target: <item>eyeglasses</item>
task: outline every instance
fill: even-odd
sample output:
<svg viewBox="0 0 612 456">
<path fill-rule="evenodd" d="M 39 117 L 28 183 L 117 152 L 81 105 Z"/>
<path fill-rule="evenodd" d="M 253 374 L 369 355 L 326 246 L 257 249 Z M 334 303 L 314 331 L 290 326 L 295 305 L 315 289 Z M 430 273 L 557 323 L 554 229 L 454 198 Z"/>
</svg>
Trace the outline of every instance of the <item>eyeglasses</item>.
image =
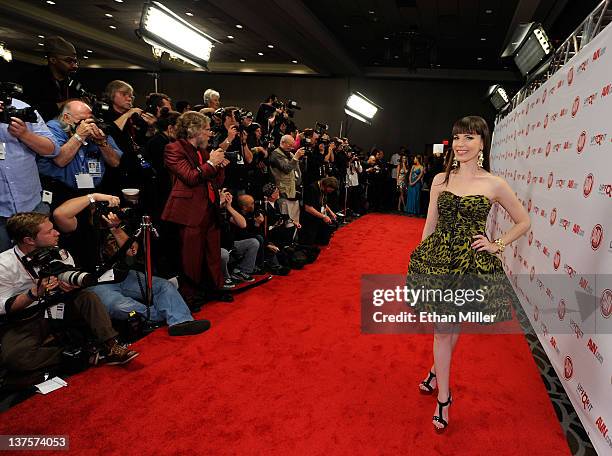
<svg viewBox="0 0 612 456">
<path fill-rule="evenodd" d="M 60 58 L 59 60 L 69 64 L 78 64 L 78 59 L 75 57 L 66 57 L 64 58 Z"/>
<path fill-rule="evenodd" d="M 133 99 L 137 98 L 136 97 L 134 93 L 129 91 L 124 90 L 120 90 L 116 92 L 126 97 L 130 97 Z"/>
</svg>

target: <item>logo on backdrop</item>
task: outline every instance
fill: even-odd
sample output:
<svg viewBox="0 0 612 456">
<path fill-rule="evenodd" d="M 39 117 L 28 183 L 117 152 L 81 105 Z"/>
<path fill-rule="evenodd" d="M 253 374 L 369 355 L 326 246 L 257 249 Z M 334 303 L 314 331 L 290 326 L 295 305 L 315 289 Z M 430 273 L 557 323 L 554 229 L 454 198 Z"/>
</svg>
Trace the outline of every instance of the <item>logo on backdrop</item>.
<svg viewBox="0 0 612 456">
<path fill-rule="evenodd" d="M 545 151 L 545 155 L 547 158 L 551 151 L 552 145 L 551 141 L 548 141 Z"/>
<path fill-rule="evenodd" d="M 554 256 L 553 262 L 553 266 L 555 270 L 558 270 L 561 260 L 561 255 L 559 250 L 557 250 Z"/>
<path fill-rule="evenodd" d="M 551 226 L 555 224 L 557 216 L 557 212 L 556 208 L 553 208 L 550 215 L 550 224 Z"/>
<path fill-rule="evenodd" d="M 529 234 L 528 241 L 529 246 L 531 246 L 531 243 L 532 245 L 534 234 L 533 236 L 533 231 L 531 230 Z"/>
<path fill-rule="evenodd" d="M 602 316 L 607 319 L 611 316 L 612 312 L 612 290 L 606 288 L 602 293 L 600 301 L 600 307 Z"/>
<path fill-rule="evenodd" d="M 573 364 L 572 360 L 570 356 L 566 356 L 564 364 L 564 376 L 566 380 L 570 380 L 572 378 L 573 374 Z"/>
<path fill-rule="evenodd" d="M 537 305 L 534 308 L 534 321 L 536 321 L 536 323 L 539 319 L 539 309 Z"/>
<path fill-rule="evenodd" d="M 575 116 L 579 109 L 580 103 L 580 97 L 578 96 L 576 96 L 575 100 L 574 100 L 571 113 L 573 118 Z"/>
<path fill-rule="evenodd" d="M 546 114 L 543 124 L 543 128 L 546 129 L 548 124 L 549 116 L 550 115 Z"/>
<path fill-rule="evenodd" d="M 603 240 L 603 230 L 602 225 L 598 224 L 594 226 L 594 227 L 591 234 L 591 246 L 593 250 L 597 250 L 600 246 Z"/>
<path fill-rule="evenodd" d="M 554 176 L 552 172 L 550 172 L 548 178 L 547 186 L 549 190 L 550 189 L 551 189 L 553 185 L 554 181 Z"/>
<path fill-rule="evenodd" d="M 577 150 L 578 154 L 582 153 L 583 150 L 586 142 L 587 133 L 583 130 L 580 135 L 578 139 L 577 146 Z"/>
<path fill-rule="evenodd" d="M 547 88 L 545 88 L 542 97 L 542 103 L 543 105 L 545 101 L 547 96 Z"/>
<path fill-rule="evenodd" d="M 561 299 L 558 304 L 557 314 L 559 318 L 562 321 L 564 319 L 566 311 L 566 305 L 564 299 Z"/>
<path fill-rule="evenodd" d="M 532 202 L 531 197 L 528 201 L 528 212 L 531 212 L 532 206 Z"/>
<path fill-rule="evenodd" d="M 568 72 L 567 76 L 567 80 L 568 86 L 572 84 L 574 77 L 574 69 L 575 68 L 571 67 Z"/>
<path fill-rule="evenodd" d="M 592 173 L 591 173 L 586 176 L 583 187 L 583 194 L 585 198 L 589 196 L 592 190 L 594 182 L 594 178 Z"/>
</svg>

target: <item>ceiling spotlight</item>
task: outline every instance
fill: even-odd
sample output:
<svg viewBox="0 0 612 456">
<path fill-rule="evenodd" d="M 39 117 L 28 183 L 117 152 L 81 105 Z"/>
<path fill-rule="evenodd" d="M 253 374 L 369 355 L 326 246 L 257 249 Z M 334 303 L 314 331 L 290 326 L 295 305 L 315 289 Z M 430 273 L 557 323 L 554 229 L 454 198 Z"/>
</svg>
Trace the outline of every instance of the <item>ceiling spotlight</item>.
<svg viewBox="0 0 612 456">
<path fill-rule="evenodd" d="M 195 15 L 191 12 L 186 12 L 185 14 L 190 17 L 192 17 Z"/>
<path fill-rule="evenodd" d="M 347 29 L 350 27 L 348 24 L 344 24 L 343 26 L 346 30 Z"/>
<path fill-rule="evenodd" d="M 165 52 L 173 58 L 177 58 L 198 67 L 206 68 L 209 60 L 214 38 L 209 36 L 157 1 L 151 1 L 144 4 L 140 22 L 140 26 L 137 32 L 140 37 L 152 47 L 154 52 L 161 55 Z"/>
<path fill-rule="evenodd" d="M 395 55 L 394 58 L 395 59 L 399 59 L 399 55 Z"/>
<path fill-rule="evenodd" d="M 367 98 L 359 92 L 354 92 L 349 97 L 346 102 L 344 110 L 346 114 L 368 124 L 371 124 L 372 119 L 380 108 L 380 107 Z"/>
<path fill-rule="evenodd" d="M 491 14 L 493 11 L 490 9 L 486 9 L 488 10 L 485 10 L 486 15 L 487 14 Z"/>
<path fill-rule="evenodd" d="M 55 2 L 51 0 L 47 0 L 46 3 L 50 5 L 54 5 L 56 4 Z"/>
<path fill-rule="evenodd" d="M 292 60 L 292 63 L 296 64 L 299 62 L 296 60 Z"/>
<path fill-rule="evenodd" d="M 240 62 L 245 62 L 246 61 L 243 57 L 242 59 L 241 57 Z"/>
<path fill-rule="evenodd" d="M 90 58 L 86 55 L 85 55 L 81 58 L 86 59 Z"/>
<path fill-rule="evenodd" d="M 258 52 L 259 57 L 260 56 L 261 56 L 265 55 L 261 52 Z"/>
<path fill-rule="evenodd" d="M 115 2 L 119 3 L 123 3 L 123 0 L 115 0 Z"/>
<path fill-rule="evenodd" d="M 386 40 L 389 40 L 389 37 L 386 36 L 382 39 Z"/>
<path fill-rule="evenodd" d="M 243 29 L 243 26 L 239 24 L 238 25 L 237 23 L 236 28 L 241 29 Z"/>
<path fill-rule="evenodd" d="M 502 58 L 513 57 L 516 64 L 523 76 L 532 73 L 544 60 L 548 58 L 553 49 L 552 44 L 548 38 L 541 24 L 532 22 L 533 23 L 520 24 L 515 31 L 511 40 L 511 44 L 507 46 L 501 56 Z"/>
<path fill-rule="evenodd" d="M 38 45 L 40 46 L 44 46 L 44 43 L 40 43 L 39 41 Z"/>
<path fill-rule="evenodd" d="M 38 38 L 44 39 L 46 37 L 43 35 L 38 35 Z"/>
<path fill-rule="evenodd" d="M 371 14 L 375 14 L 375 11 L 371 10 L 369 10 L 368 13 Z"/>
<path fill-rule="evenodd" d="M 94 51 L 87 49 L 89 50 L 86 50 L 87 53 L 91 53 Z"/>
<path fill-rule="evenodd" d="M 227 35 L 227 38 L 230 39 L 234 39 L 234 36 L 230 35 Z"/>
<path fill-rule="evenodd" d="M 487 40 L 486 37 L 482 37 L 481 36 L 480 41 L 486 41 Z"/>
<path fill-rule="evenodd" d="M 274 46 L 270 44 L 266 46 L 269 48 L 272 49 L 274 48 Z"/>
<path fill-rule="evenodd" d="M 113 30 L 117 28 L 116 26 L 112 25 L 110 25 L 109 28 L 113 29 Z"/>
<path fill-rule="evenodd" d="M 0 58 L 1 58 L 7 62 L 11 62 L 12 60 L 12 53 L 9 49 L 5 47 L 4 43 L 0 43 Z"/>
<path fill-rule="evenodd" d="M 478 62 L 479 61 L 482 61 L 484 59 L 481 57 L 477 57 Z"/>
<path fill-rule="evenodd" d="M 112 18 L 114 16 L 111 14 L 107 13 L 104 15 L 108 18 Z"/>
<path fill-rule="evenodd" d="M 498 111 L 507 105 L 510 101 L 509 97 L 506 92 L 504 88 L 500 85 L 495 85 L 490 87 L 488 92 L 487 97 L 497 111 Z"/>
</svg>

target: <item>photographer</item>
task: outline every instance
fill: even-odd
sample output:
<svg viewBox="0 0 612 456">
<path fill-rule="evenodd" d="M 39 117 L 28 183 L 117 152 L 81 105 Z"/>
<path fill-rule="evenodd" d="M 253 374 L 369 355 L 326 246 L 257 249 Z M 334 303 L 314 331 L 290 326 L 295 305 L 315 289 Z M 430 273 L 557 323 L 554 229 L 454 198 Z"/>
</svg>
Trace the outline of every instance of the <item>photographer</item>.
<svg viewBox="0 0 612 456">
<path fill-rule="evenodd" d="M 88 289 L 97 295 L 107 309 L 112 318 L 119 320 L 126 320 L 133 311 L 144 317 L 148 315 L 152 322 L 167 322 L 169 335 L 175 336 L 199 334 L 209 329 L 211 323 L 206 320 L 194 321 L 186 304 L 174 286 L 166 280 L 158 277 L 152 277 L 153 306 L 147 311 L 147 306 L 137 299 L 145 300 L 143 285 L 145 280 L 144 274 L 129 268 L 124 263 L 114 268 L 114 283 L 96 285 Z M 68 242 L 81 243 L 95 236 L 97 230 L 108 230 L 109 236 L 103 236 L 103 245 L 99 246 L 94 242 L 87 242 L 86 250 L 81 250 L 81 257 L 76 257 L 80 264 L 90 264 L 88 269 L 93 270 L 92 263 L 107 262 L 130 238 L 122 227 L 122 223 L 118 215 L 122 213 L 118 207 L 116 213 L 105 211 L 104 208 L 119 206 L 119 199 L 113 196 L 95 193 L 89 195 L 68 200 L 54 211 L 55 222 L 62 233 L 73 233 Z M 105 226 L 94 226 L 87 221 L 94 211 L 98 211 Z M 138 251 L 138 243 L 134 242 L 126 252 L 127 257 L 134 257 Z M 79 221 L 77 216 L 83 212 L 87 222 Z M 104 252 L 104 258 L 98 258 L 100 249 Z M 117 276 L 122 273 L 126 278 Z M 125 260 L 119 259 L 121 263 Z"/>
<path fill-rule="evenodd" d="M 203 284 L 203 272 L 207 271 L 208 292 L 221 290 L 224 282 L 220 264 L 220 238 L 218 208 L 219 200 L 217 189 L 224 183 L 224 168 L 229 162 L 225 158 L 223 149 L 217 149 L 209 154 L 207 150 L 208 142 L 212 135 L 210 128 L 210 119 L 201 113 L 187 111 L 178 118 L 176 126 L 176 141 L 167 145 L 165 151 L 165 163 L 172 177 L 173 186 L 162 216 L 163 220 L 180 225 L 181 259 L 183 270 L 189 282 L 181 285 L 182 293 L 188 302 L 196 303 L 198 291 Z"/>
<path fill-rule="evenodd" d="M 200 113 L 209 115 L 213 113 L 221 107 L 220 100 L 220 95 L 218 91 L 208 88 L 203 94 L 203 99 L 205 106 L 204 108 L 200 109 Z"/>
<path fill-rule="evenodd" d="M 0 83 L 0 252 L 10 248 L 11 243 L 6 230 L 6 222 L 9 217 L 18 212 L 34 211 L 48 213 L 49 209 L 47 204 L 42 201 L 41 196 L 42 189 L 36 162 L 36 156 L 56 157 L 59 152 L 59 147 L 56 143 L 53 136 L 38 113 L 26 104 L 13 97 L 19 86 L 11 83 Z"/>
<path fill-rule="evenodd" d="M 325 133 L 318 141 L 313 149 L 306 149 L 304 177 L 304 186 L 307 186 L 314 182 L 319 180 L 324 177 L 329 177 L 331 174 L 331 163 L 335 162 L 334 152 L 337 146 L 336 142 L 330 142 L 328 137 Z"/>
<path fill-rule="evenodd" d="M 262 137 L 263 133 L 260 125 L 256 123 L 252 123 L 247 129 L 248 136 L 247 141 L 249 147 L 253 154 L 253 160 L 250 165 L 248 171 L 247 188 L 247 193 L 252 195 L 255 199 L 263 199 L 262 187 L 272 179 L 272 177 L 269 171 L 268 146 Z"/>
<path fill-rule="evenodd" d="M 45 121 L 49 121 L 58 115 L 65 101 L 79 97 L 71 78 L 78 71 L 78 62 L 76 50 L 73 44 L 58 36 L 44 38 L 44 49 L 47 59 L 47 65 L 39 68 L 24 76 L 24 99 L 37 109 Z"/>
<path fill-rule="evenodd" d="M 16 214 L 8 220 L 7 227 L 12 239 L 16 242 L 16 246 L 0 254 L 0 314 L 5 315 L 10 323 L 4 325 L 5 330 L 0 341 L 2 362 L 9 370 L 19 373 L 37 375 L 61 364 L 64 346 L 57 336 L 69 327 L 84 324 L 102 346 L 107 364 L 126 364 L 139 354 L 122 346 L 116 340 L 117 333 L 112 327 L 107 311 L 95 294 L 88 291 L 79 291 L 75 286 L 60 280 L 55 276 L 44 277 L 40 279 L 25 267 L 24 257 L 40 248 L 57 247 L 59 235 L 46 215 L 30 212 Z M 66 294 L 62 295 L 63 311 L 59 305 L 52 311 L 30 306 L 40 303 L 48 293 L 59 290 Z M 69 253 L 63 263 L 72 266 L 74 263 Z M 24 311 L 30 311 L 28 317 Z M 95 356 L 93 363 L 98 362 Z"/>
<path fill-rule="evenodd" d="M 74 100 L 66 103 L 57 119 L 49 121 L 48 126 L 60 148 L 59 154 L 53 158 L 41 157 L 38 161 L 38 167 L 44 189 L 52 192 L 53 196 L 52 207 L 56 207 L 68 199 L 100 187 L 107 166 L 116 168 L 119 164 L 122 153 L 112 137 L 106 135 L 98 126 L 88 105 L 78 100 Z"/>
<path fill-rule="evenodd" d="M 237 239 L 236 232 L 241 232 L 247 229 L 247 222 L 244 216 L 232 207 L 232 202 L 233 198 L 231 193 L 224 189 L 220 192 L 221 224 L 221 264 L 225 279 L 224 286 L 225 289 L 232 288 L 238 283 L 245 282 L 253 282 L 255 279 L 251 276 L 255 271 L 255 266 L 260 243 L 256 238 L 248 236 Z M 228 264 L 230 260 L 230 255 L 234 255 L 236 262 L 232 267 L 232 272 L 229 274 Z M 242 195 L 238 198 L 244 198 L 249 195 Z"/>
<path fill-rule="evenodd" d="M 298 184 L 301 183 L 301 172 L 299 164 L 305 153 L 304 149 L 300 148 L 294 153 L 292 153 L 295 142 L 294 138 L 290 135 L 286 135 L 281 138 L 279 147 L 272 152 L 270 160 L 271 171 L 275 179 L 276 186 L 280 189 L 281 196 L 280 202 L 281 210 L 288 215 L 300 229 L 300 205 L 296 190 Z"/>
<path fill-rule="evenodd" d="M 146 107 L 144 112 L 154 115 L 156 119 L 160 118 L 162 112 L 167 112 L 172 110 L 172 105 L 171 100 L 169 96 L 163 93 L 150 93 L 146 98 L 145 103 Z"/>
<path fill-rule="evenodd" d="M 304 202 L 304 207 L 303 228 L 300 234 L 300 241 L 306 244 L 313 244 L 328 245 L 331 237 L 336 227 L 337 219 L 336 214 L 332 211 L 327 202 L 329 195 L 337 191 L 338 187 L 338 183 L 336 177 L 326 177 L 312 184 L 305 189 Z"/>
<path fill-rule="evenodd" d="M 151 165 L 147 160 L 141 147 L 145 145 L 148 138 L 149 129 L 156 123 L 156 117 L 140 108 L 132 106 L 135 98 L 132 85 L 120 80 L 115 80 L 106 85 L 105 96 L 110 105 L 110 109 L 104 113 L 104 120 L 109 126 L 107 133 L 112 136 L 123 153 L 117 173 L 107 173 L 105 181 L 105 189 L 116 192 L 125 187 L 135 187 L 145 190 L 145 186 L 150 185 L 151 171 Z"/>
<path fill-rule="evenodd" d="M 216 134 L 212 142 L 212 149 L 220 148 L 225 152 L 225 156 L 229 161 L 229 166 L 226 167 L 225 174 L 225 186 L 232 190 L 232 194 L 239 195 L 245 193 L 247 186 L 247 166 L 253 161 L 253 155 L 247 143 L 247 132 L 239 126 L 242 120 L 242 114 L 239 108 L 233 107 L 223 108 L 221 116 L 222 127 Z"/>
</svg>

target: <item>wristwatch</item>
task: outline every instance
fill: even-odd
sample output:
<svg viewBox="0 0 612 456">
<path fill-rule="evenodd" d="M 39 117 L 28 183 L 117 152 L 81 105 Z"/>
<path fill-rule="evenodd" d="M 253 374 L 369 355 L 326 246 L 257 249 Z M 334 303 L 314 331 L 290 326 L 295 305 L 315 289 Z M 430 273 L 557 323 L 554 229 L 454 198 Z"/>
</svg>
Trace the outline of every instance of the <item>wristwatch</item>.
<svg viewBox="0 0 612 456">
<path fill-rule="evenodd" d="M 85 145 L 86 143 L 84 139 L 77 133 L 76 132 L 73 136 L 74 138 L 82 144 Z"/>
<path fill-rule="evenodd" d="M 498 247 L 498 252 L 496 253 L 502 253 L 504 250 L 506 245 L 505 244 L 501 238 L 499 238 L 493 241 Z"/>
<path fill-rule="evenodd" d="M 205 162 L 214 168 L 216 168 L 216 167 L 212 161 L 210 160 L 208 160 Z"/>
<path fill-rule="evenodd" d="M 94 197 L 93 194 L 88 194 L 87 196 L 89 200 L 91 205 L 93 205 L 97 202 L 96 201 Z"/>
</svg>

